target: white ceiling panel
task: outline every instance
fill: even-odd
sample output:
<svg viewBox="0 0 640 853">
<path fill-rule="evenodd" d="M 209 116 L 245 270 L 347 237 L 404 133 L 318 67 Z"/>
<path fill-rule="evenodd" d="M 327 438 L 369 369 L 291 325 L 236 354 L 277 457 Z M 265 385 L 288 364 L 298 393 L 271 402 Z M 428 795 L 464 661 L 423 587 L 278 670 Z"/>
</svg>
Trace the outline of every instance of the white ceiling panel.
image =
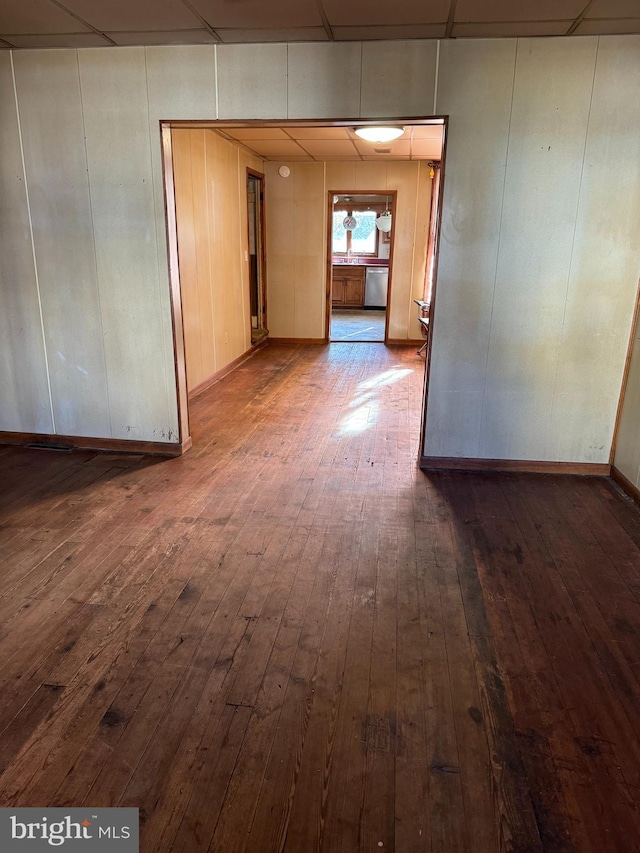
<svg viewBox="0 0 640 853">
<path fill-rule="evenodd" d="M 342 0 L 321 0 L 331 26 L 359 26 L 363 24 L 384 25 L 442 23 L 447 21 L 450 4 L 449 0 L 405 0 L 401 3 L 394 3 L 387 0 L 351 0 L 347 3 Z"/>
<path fill-rule="evenodd" d="M 243 141 L 250 140 L 288 140 L 292 138 L 282 129 L 278 127 L 248 127 L 244 128 L 221 128 L 222 131 L 230 137 Z"/>
<path fill-rule="evenodd" d="M 295 141 L 289 139 L 285 140 L 253 140 L 247 146 L 260 155 L 272 158 L 284 158 L 290 156 L 304 156 L 306 153 Z"/>
<path fill-rule="evenodd" d="M 593 0 L 593 2 L 589 7 L 586 15 L 586 19 L 597 18 L 615 19 L 630 18 L 640 19 L 640 0 Z"/>
<path fill-rule="evenodd" d="M 519 0 L 418 0 L 349 0 L 225 0 L 0 0 L 0 49 L 8 46 L 61 48 L 78 46 L 211 44 L 220 41 L 223 49 L 233 49 L 240 45 L 289 45 L 289 115 L 299 115 L 297 75 L 304 76 L 306 66 L 295 51 L 296 44 L 320 45 L 332 40 L 336 43 L 421 40 L 456 38 L 487 38 L 640 33 L 640 0 Z M 228 115 L 240 114 L 229 105 Z M 71 36 L 84 33 L 87 37 L 75 39 Z M 346 107 L 354 106 L 345 98 Z M 350 107 L 344 114 L 354 113 Z"/>
<path fill-rule="evenodd" d="M 81 23 L 72 15 L 47 0 L 0 0 L 0 34 L 73 33 L 90 31 L 90 27 Z"/>
<path fill-rule="evenodd" d="M 352 141 L 346 140 L 305 140 L 300 142 L 303 148 L 316 159 L 324 159 L 329 156 L 333 157 L 350 158 L 357 156 L 357 151 Z"/>
<path fill-rule="evenodd" d="M 455 20 L 459 22 L 484 22 L 541 21 L 573 19 L 580 15 L 586 4 L 586 0 L 458 0 L 456 7 Z"/>
<path fill-rule="evenodd" d="M 411 153 L 411 142 L 409 138 L 401 138 L 388 143 L 371 143 L 361 140 L 355 142 L 358 151 L 363 157 L 377 155 L 383 153 L 395 156 L 404 156 L 409 157 Z"/>
<path fill-rule="evenodd" d="M 547 21 L 549 22 L 469 23 L 454 24 L 452 34 L 453 38 L 480 38 L 513 37 L 554 36 L 564 35 L 573 22 L 570 21 Z"/>
<path fill-rule="evenodd" d="M 411 144 L 411 156 L 414 158 L 427 158 L 440 159 L 442 143 L 436 139 L 414 139 Z"/>
<path fill-rule="evenodd" d="M 223 28 L 217 27 L 215 31 L 223 42 L 232 44 L 243 43 L 295 42 L 303 42 L 326 41 L 330 39 L 324 27 L 305 27 L 282 29 L 249 29 Z"/>
<path fill-rule="evenodd" d="M 288 130 L 285 128 L 286 132 L 294 139 L 303 140 L 343 140 L 351 138 L 348 129 L 344 127 L 300 127 L 296 126 Z"/>
<path fill-rule="evenodd" d="M 414 126 L 411 131 L 411 136 L 413 140 L 424 140 L 433 139 L 440 143 L 442 142 L 443 132 L 443 124 L 438 125 L 430 125 Z"/>
<path fill-rule="evenodd" d="M 629 18 L 614 20 L 585 20 L 578 26 L 577 35 L 610 35 L 631 34 L 640 32 L 640 19 L 630 19 Z"/>
<path fill-rule="evenodd" d="M 90 32 L 84 33 L 60 34 L 53 35 L 41 34 L 11 36 L 11 42 L 14 47 L 28 49 L 69 48 L 102 47 L 112 44 L 100 34 Z"/>
<path fill-rule="evenodd" d="M 336 41 L 398 40 L 417 39 L 427 39 L 444 38 L 446 30 L 446 23 L 440 24 L 409 25 L 393 26 L 335 26 L 331 28 Z"/>
<path fill-rule="evenodd" d="M 92 26 L 102 31 L 170 31 L 202 28 L 202 22 L 179 0 L 123 0 L 62 0 L 63 5 Z"/>
<path fill-rule="evenodd" d="M 191 0 L 191 4 L 204 18 L 211 27 L 250 29 L 260 28 L 271 29 L 287 29 L 293 27 L 307 27 L 322 26 L 322 21 L 314 0 L 276 0 L 276 2 L 265 2 L 265 0 L 206 0 Z"/>
<path fill-rule="evenodd" d="M 202 44 L 211 43 L 217 43 L 215 37 L 206 29 L 153 32 L 135 32 L 131 33 L 121 32 L 109 32 L 105 34 L 118 45 L 124 46 L 137 45 L 151 46 L 158 45 Z"/>
</svg>

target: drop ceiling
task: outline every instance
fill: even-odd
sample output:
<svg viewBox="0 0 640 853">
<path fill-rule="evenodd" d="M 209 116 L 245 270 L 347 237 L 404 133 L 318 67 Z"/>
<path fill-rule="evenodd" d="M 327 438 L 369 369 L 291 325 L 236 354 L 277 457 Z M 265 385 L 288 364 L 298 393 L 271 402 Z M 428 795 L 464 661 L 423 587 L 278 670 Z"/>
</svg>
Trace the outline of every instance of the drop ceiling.
<svg viewBox="0 0 640 853">
<path fill-rule="evenodd" d="M 443 133 L 443 123 L 404 125 L 404 135 L 390 143 L 376 144 L 359 139 L 355 134 L 353 127 L 340 126 L 280 125 L 248 126 L 240 124 L 211 125 L 218 133 L 267 161 L 286 162 L 358 160 L 368 161 L 377 160 L 439 160 L 441 156 Z M 200 123 L 192 126 L 201 127 L 205 126 Z"/>
<path fill-rule="evenodd" d="M 482 38 L 528 36 L 568 36 L 640 33 L 640 0 L 468 0 L 349 0 L 215 0 L 36 0 L 0 0 L 0 48 L 78 47 L 132 45 L 329 41 L 428 38 Z"/>
</svg>

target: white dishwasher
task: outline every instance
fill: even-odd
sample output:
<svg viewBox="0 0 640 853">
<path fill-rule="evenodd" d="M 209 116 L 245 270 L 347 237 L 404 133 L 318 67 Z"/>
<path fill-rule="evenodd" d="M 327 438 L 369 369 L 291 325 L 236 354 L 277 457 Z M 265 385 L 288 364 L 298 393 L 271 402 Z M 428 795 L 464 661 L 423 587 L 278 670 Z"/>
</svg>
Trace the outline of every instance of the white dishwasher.
<svg viewBox="0 0 640 853">
<path fill-rule="evenodd" d="M 388 267 L 366 266 L 364 305 L 365 308 L 386 308 L 387 303 L 388 281 Z"/>
</svg>

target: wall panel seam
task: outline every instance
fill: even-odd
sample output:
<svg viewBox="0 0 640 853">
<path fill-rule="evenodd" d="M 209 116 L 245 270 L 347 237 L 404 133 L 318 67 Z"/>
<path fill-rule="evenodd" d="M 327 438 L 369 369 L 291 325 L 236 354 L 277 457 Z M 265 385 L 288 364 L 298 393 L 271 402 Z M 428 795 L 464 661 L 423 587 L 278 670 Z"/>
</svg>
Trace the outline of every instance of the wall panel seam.
<svg viewBox="0 0 640 853">
<path fill-rule="evenodd" d="M 13 51 L 9 51 L 15 106 L 20 152 L 22 170 L 29 226 L 29 230 L 39 315 L 41 329 L 45 367 L 52 427 L 55 435 L 56 429 L 51 384 L 50 370 L 49 366 L 45 328 L 36 255 L 31 208 L 27 178 L 20 113 L 16 81 Z"/>
<path fill-rule="evenodd" d="M 565 330 L 569 292 L 574 259 L 575 244 L 578 225 L 578 219 L 582 195 L 586 154 L 593 103 L 600 39 L 598 38 L 596 44 L 589 107 L 585 131 L 579 185 L 574 216 L 574 222 L 568 268 L 562 319 L 553 388 L 549 417 L 548 432 L 553 421 L 556 398 L 558 376 L 562 355 L 563 344 L 565 336 Z"/>
<path fill-rule="evenodd" d="M 499 262 L 503 224 L 504 205 L 506 189 L 506 182 L 509 160 L 509 152 L 511 137 L 511 130 L 515 92 L 515 85 L 520 39 L 517 39 L 513 63 L 512 86 L 506 149 L 505 150 L 505 157 L 501 203 L 498 221 L 498 234 L 495 258 L 494 280 L 491 307 L 485 364 L 482 388 L 482 401 L 476 448 L 476 453 L 479 453 L 483 427 L 485 406 L 488 365 L 494 314 Z"/>
</svg>

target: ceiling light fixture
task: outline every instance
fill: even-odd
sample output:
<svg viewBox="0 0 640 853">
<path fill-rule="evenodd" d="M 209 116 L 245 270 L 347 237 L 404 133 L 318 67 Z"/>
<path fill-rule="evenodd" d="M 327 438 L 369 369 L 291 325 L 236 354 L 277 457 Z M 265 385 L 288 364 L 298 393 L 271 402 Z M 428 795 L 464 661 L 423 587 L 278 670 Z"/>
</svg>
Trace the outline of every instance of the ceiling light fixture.
<svg viewBox="0 0 640 853">
<path fill-rule="evenodd" d="M 367 141 L 375 143 L 384 143 L 398 138 L 404 134 L 405 127 L 377 126 L 369 126 L 367 127 L 359 127 L 354 129 L 355 134 Z"/>
</svg>

